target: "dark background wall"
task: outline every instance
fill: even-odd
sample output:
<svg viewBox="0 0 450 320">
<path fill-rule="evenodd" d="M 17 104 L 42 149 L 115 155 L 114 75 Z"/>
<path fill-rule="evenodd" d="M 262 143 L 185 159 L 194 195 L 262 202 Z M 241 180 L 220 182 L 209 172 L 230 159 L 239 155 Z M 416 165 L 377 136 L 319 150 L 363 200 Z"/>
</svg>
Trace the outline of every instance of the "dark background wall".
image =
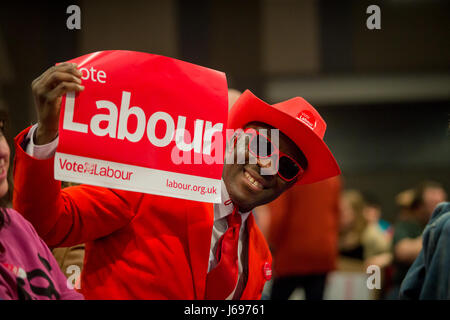
<svg viewBox="0 0 450 320">
<path fill-rule="evenodd" d="M 30 93 L 30 82 L 53 63 L 98 50 L 113 49 L 135 50 L 166 55 L 227 72 L 230 86 L 241 90 L 249 89 L 269 102 L 277 102 L 296 95 L 303 96 L 319 110 L 328 124 L 326 140 L 342 168 L 346 187 L 370 192 L 381 200 L 386 219 L 394 221 L 396 210 L 393 199 L 397 193 L 425 179 L 433 179 L 441 182 L 450 190 L 449 104 L 450 100 L 450 25 L 448 17 L 450 2 L 435 0 L 334 1 L 316 0 L 184 1 L 180 0 L 158 1 L 80 1 L 1 2 L 0 7 L 0 103 L 10 111 L 13 135 L 36 120 Z M 66 25 L 66 8 L 73 3 L 80 6 L 82 19 L 81 30 L 67 30 Z M 375 3 L 381 7 L 381 30 L 367 30 L 366 25 L 366 7 Z"/>
</svg>

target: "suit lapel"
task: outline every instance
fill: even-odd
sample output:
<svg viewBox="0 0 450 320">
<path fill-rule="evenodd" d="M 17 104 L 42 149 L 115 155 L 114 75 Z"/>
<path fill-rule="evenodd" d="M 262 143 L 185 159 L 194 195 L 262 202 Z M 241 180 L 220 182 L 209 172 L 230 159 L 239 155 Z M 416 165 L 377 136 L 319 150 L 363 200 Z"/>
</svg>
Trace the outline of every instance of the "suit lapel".
<svg viewBox="0 0 450 320">
<path fill-rule="evenodd" d="M 209 260 L 210 247 L 214 217 L 214 209 L 213 205 L 208 203 L 192 202 L 193 206 L 187 212 L 187 216 L 188 228 L 187 233 L 190 258 L 191 268 L 196 299 L 204 299 L 206 278 Z"/>
</svg>

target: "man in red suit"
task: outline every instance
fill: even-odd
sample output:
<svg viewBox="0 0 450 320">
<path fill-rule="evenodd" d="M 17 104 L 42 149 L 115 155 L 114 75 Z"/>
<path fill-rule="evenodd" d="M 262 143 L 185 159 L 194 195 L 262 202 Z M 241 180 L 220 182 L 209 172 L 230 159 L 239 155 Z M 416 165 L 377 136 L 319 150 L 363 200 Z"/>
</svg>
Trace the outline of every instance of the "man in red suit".
<svg viewBox="0 0 450 320">
<path fill-rule="evenodd" d="M 323 140 L 326 124 L 314 108 L 301 98 L 296 98 L 271 106 L 256 97 L 247 90 L 234 105 L 229 115 L 228 127 L 246 130 L 235 136 L 231 151 L 236 149 L 236 157 L 243 151 L 246 161 L 240 164 L 233 161 L 224 165 L 222 180 L 222 203 L 212 204 L 92 186 L 82 185 L 61 190 L 59 181 L 53 179 L 54 155 L 58 141 L 58 130 L 61 96 L 70 91 L 82 92 L 81 75 L 76 65 L 65 63 L 49 69 L 34 81 L 32 86 L 39 122 L 16 136 L 14 207 L 33 224 L 40 235 L 50 247 L 69 246 L 86 242 L 85 264 L 82 276 L 81 291 L 87 299 L 259 299 L 266 280 L 270 279 L 272 258 L 265 240 L 255 223 L 251 210 L 255 207 L 270 202 L 296 183 L 310 183 L 340 174 L 339 167 Z M 272 143 L 267 133 L 273 128 L 279 129 L 279 145 Z M 263 157 L 257 152 L 259 143 L 267 144 L 269 152 Z M 277 168 L 270 174 L 261 173 L 265 167 Z M 256 155 L 256 163 L 248 161 L 250 155 Z M 244 148 L 239 150 L 239 142 L 244 138 Z"/>
</svg>

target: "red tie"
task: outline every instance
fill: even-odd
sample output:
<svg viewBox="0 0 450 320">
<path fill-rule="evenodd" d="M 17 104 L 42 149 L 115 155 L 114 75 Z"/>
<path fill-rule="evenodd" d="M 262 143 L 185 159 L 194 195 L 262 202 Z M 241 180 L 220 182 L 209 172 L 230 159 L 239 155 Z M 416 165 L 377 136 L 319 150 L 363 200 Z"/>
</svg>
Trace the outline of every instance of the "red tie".
<svg viewBox="0 0 450 320">
<path fill-rule="evenodd" d="M 238 278 L 238 246 L 239 234 L 241 223 L 241 217 L 235 205 L 235 207 L 232 214 L 228 215 L 227 219 L 228 223 L 228 230 L 223 234 L 219 240 L 216 253 L 217 266 L 207 274 L 206 283 L 206 300 L 225 300 L 233 291 L 236 286 Z"/>
</svg>

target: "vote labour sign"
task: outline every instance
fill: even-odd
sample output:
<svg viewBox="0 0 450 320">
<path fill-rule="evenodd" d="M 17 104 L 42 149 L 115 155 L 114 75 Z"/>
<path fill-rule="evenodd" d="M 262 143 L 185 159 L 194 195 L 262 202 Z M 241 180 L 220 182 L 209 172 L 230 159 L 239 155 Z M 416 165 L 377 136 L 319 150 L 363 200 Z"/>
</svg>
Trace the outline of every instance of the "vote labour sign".
<svg viewBox="0 0 450 320">
<path fill-rule="evenodd" d="M 68 93 L 62 100 L 59 134 L 59 143 L 55 157 L 55 179 L 206 202 L 220 202 L 221 179 L 223 164 L 228 105 L 226 77 L 224 73 L 163 56 L 129 51 L 103 51 L 86 55 L 69 61 L 77 63 L 82 75 L 82 82 L 86 89 L 78 94 Z"/>
</svg>

